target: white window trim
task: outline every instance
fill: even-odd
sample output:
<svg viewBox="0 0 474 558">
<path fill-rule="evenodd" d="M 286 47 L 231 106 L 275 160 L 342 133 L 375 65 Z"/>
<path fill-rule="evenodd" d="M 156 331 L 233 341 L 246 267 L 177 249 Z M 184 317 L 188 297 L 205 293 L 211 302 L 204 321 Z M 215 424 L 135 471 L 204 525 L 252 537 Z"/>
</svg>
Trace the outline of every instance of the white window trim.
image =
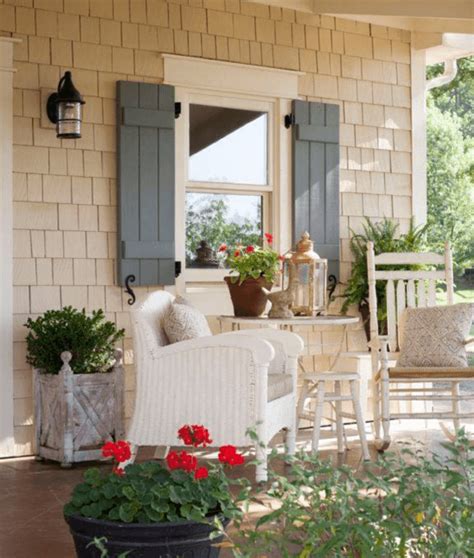
<svg viewBox="0 0 474 558">
<path fill-rule="evenodd" d="M 291 111 L 291 101 L 298 98 L 298 78 L 305 73 L 284 70 L 171 55 L 164 55 L 164 83 L 176 86 L 176 101 L 180 101 L 190 94 L 194 97 L 203 94 L 231 98 L 237 103 L 240 98 L 247 108 L 260 100 L 272 107 L 273 115 L 271 119 L 273 145 L 272 150 L 271 174 L 272 178 L 272 214 L 270 220 L 276 248 L 283 252 L 291 248 L 291 133 L 282 125 L 283 117 Z M 177 280 L 175 290 L 190 297 L 199 308 L 208 315 L 227 313 L 232 311 L 225 282 L 208 281 L 215 276 L 215 269 L 209 274 L 200 272 L 200 282 L 186 285 L 186 278 L 183 273 Z M 176 158 L 176 238 L 175 238 L 177 258 L 184 262 L 185 244 L 185 217 L 184 213 L 187 178 L 187 152 L 182 147 L 186 145 L 187 139 L 183 140 L 183 132 L 178 118 L 176 131 L 177 141 Z M 226 185 L 223 189 L 233 190 L 233 185 Z M 258 188 L 259 193 L 266 191 L 264 186 Z M 199 188 L 197 184 L 193 182 L 193 188 Z M 182 109 L 187 110 L 185 102 Z M 239 184 L 235 189 L 242 189 Z"/>
<path fill-rule="evenodd" d="M 1 280 L 0 297 L 0 446 L 0 457 L 14 456 L 15 450 L 14 434 L 13 381 L 13 306 L 12 302 L 13 294 L 13 264 L 12 173 L 13 117 L 13 51 L 14 43 L 21 40 L 0 37 L 0 120 L 2 127 L 0 138 L 0 273 Z"/>
<path fill-rule="evenodd" d="M 305 75 L 304 72 L 270 68 L 262 66 L 256 66 L 168 54 L 164 54 L 164 83 L 194 89 L 209 90 L 216 92 L 260 96 L 271 98 L 285 98 L 294 99 L 298 98 L 298 82 L 299 76 Z"/>
</svg>

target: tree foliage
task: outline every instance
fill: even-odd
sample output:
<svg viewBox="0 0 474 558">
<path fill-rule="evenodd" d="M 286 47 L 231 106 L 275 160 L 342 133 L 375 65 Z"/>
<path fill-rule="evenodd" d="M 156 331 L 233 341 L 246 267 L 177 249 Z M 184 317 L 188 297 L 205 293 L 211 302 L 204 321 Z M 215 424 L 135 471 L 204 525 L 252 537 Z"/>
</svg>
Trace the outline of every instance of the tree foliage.
<svg viewBox="0 0 474 558">
<path fill-rule="evenodd" d="M 455 270 L 460 275 L 466 267 L 474 264 L 474 57 L 459 60 L 459 74 L 450 84 L 431 90 L 428 100 L 427 139 L 428 160 L 427 171 L 428 193 L 428 243 L 435 251 L 441 251 L 446 239 L 451 242 L 454 254 Z M 427 77 L 434 77 L 442 71 L 441 64 L 429 68 Z"/>
<path fill-rule="evenodd" d="M 461 118 L 461 129 L 465 138 L 474 138 L 474 57 L 468 57 L 457 61 L 458 69 L 456 77 L 448 84 L 444 86 L 432 89 L 429 95 L 439 109 L 444 113 L 448 112 L 452 114 L 455 114 Z M 429 67 L 427 73 L 428 80 L 441 74 L 444 68 L 443 64 L 436 64 Z"/>
<path fill-rule="evenodd" d="M 197 249 L 201 240 L 206 240 L 209 246 L 216 252 L 221 244 L 231 246 L 241 244 L 245 246 L 250 245 L 261 244 L 262 231 L 260 222 L 254 222 L 247 218 L 237 222 L 230 219 L 230 205 L 225 196 L 217 197 L 211 195 L 202 201 L 193 203 L 187 203 L 186 222 L 186 259 L 188 264 L 195 258 Z"/>
</svg>

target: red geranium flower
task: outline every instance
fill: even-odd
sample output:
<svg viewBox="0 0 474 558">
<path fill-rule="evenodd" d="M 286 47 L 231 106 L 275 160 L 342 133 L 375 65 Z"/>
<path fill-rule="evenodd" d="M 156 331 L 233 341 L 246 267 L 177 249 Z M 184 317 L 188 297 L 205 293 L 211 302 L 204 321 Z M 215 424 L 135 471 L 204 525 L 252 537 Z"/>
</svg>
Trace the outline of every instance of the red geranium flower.
<svg viewBox="0 0 474 558">
<path fill-rule="evenodd" d="M 115 467 L 113 467 L 112 471 L 115 475 L 120 476 L 124 476 L 125 474 L 125 470 L 117 467 L 116 465 Z"/>
<path fill-rule="evenodd" d="M 253 253 L 255 250 L 254 246 L 250 245 L 246 247 L 245 252 L 249 254 L 249 253 Z"/>
<path fill-rule="evenodd" d="M 167 456 L 166 459 L 168 467 L 172 470 L 180 468 L 180 461 L 178 453 L 175 451 L 170 451 Z"/>
<path fill-rule="evenodd" d="M 224 445 L 226 446 L 221 446 L 219 451 L 218 458 L 221 463 L 227 464 L 231 466 L 242 465 L 245 461 L 244 456 L 238 453 L 236 447 L 232 445 Z"/>
<path fill-rule="evenodd" d="M 110 442 L 105 443 L 102 448 L 102 453 L 103 457 L 107 458 L 110 457 L 114 457 L 115 451 L 115 443 L 110 441 Z"/>
<path fill-rule="evenodd" d="M 131 456 L 131 451 L 129 442 L 123 440 L 119 440 L 116 444 L 117 449 L 116 451 L 115 458 L 117 462 L 121 463 L 129 460 Z"/>
<path fill-rule="evenodd" d="M 171 470 L 180 469 L 190 472 L 195 471 L 197 467 L 197 458 L 184 451 L 179 452 L 171 451 L 166 458 L 168 466 Z"/>
<path fill-rule="evenodd" d="M 108 457 L 113 457 L 117 463 L 121 463 L 125 462 L 129 460 L 131 456 L 131 451 L 129 442 L 122 440 L 115 442 L 107 442 L 102 448 L 102 455 L 107 458 Z"/>
<path fill-rule="evenodd" d="M 224 243 L 223 243 L 219 246 L 218 250 L 219 252 L 223 252 L 227 250 L 227 245 Z"/>
<path fill-rule="evenodd" d="M 208 430 L 202 425 L 185 425 L 178 430 L 178 437 L 187 445 L 191 445 L 195 447 L 203 446 L 204 447 L 212 443 Z"/>
<path fill-rule="evenodd" d="M 200 467 L 195 471 L 194 476 L 194 478 L 197 480 L 208 478 L 208 469 L 205 467 Z"/>
<path fill-rule="evenodd" d="M 181 468 L 187 472 L 191 472 L 196 470 L 197 466 L 197 459 L 195 456 L 191 455 L 184 451 L 182 451 L 181 454 L 181 460 L 182 464 Z"/>
<path fill-rule="evenodd" d="M 234 257 L 239 257 L 241 254 L 240 250 L 235 250 L 234 255 Z"/>
<path fill-rule="evenodd" d="M 268 243 L 268 244 L 272 244 L 273 240 L 273 235 L 269 233 L 265 233 L 264 235 L 266 240 Z"/>
</svg>

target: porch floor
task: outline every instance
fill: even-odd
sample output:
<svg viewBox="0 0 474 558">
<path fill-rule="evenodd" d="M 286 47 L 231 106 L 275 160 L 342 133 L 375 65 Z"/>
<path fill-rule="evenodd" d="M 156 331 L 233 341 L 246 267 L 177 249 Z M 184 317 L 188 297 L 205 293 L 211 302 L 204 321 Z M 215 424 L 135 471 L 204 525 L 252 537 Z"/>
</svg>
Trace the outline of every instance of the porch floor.
<svg viewBox="0 0 474 558">
<path fill-rule="evenodd" d="M 62 516 L 63 505 L 68 499 L 74 485 L 79 482 L 84 471 L 91 464 L 80 464 L 69 470 L 62 470 L 58 464 L 50 462 L 38 463 L 32 458 L 10 459 L 0 460 L 0 545 L 0 558 L 71 558 L 75 557 L 72 540 Z M 444 438 L 436 421 L 426 423 L 422 421 L 410 422 L 406 421 L 400 424 L 394 423 L 393 428 L 394 442 L 390 449 L 397 452 L 397 441 L 411 441 L 424 447 L 426 452 L 442 450 L 440 443 Z M 349 451 L 338 457 L 334 439 L 328 431 L 323 437 L 321 445 L 321 457 L 331 457 L 335 463 L 346 464 L 356 469 L 361 465 L 361 455 L 357 441 L 349 437 Z M 301 430 L 298 437 L 298 448 L 309 448 L 311 430 Z M 237 477 L 254 478 L 254 468 L 245 466 L 234 469 L 233 473 Z M 138 460 L 152 458 L 152 448 L 144 448 L 139 453 Z M 221 552 L 221 558 L 229 558 L 233 555 L 227 549 Z M 376 453 L 371 446 L 371 453 L 374 457 Z M 283 470 L 284 464 L 276 464 Z"/>
</svg>

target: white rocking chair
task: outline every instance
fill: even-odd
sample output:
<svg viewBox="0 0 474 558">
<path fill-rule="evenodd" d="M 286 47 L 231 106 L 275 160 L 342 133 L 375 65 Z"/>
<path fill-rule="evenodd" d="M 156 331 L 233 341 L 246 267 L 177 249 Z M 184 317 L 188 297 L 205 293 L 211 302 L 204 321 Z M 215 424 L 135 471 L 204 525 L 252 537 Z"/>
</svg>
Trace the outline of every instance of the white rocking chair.
<svg viewBox="0 0 474 558">
<path fill-rule="evenodd" d="M 474 392 L 470 395 L 459 395 L 459 381 L 474 380 L 474 367 L 458 368 L 441 368 L 391 367 L 389 361 L 397 361 L 400 342 L 400 316 L 406 307 L 430 307 L 436 305 L 436 281 L 442 281 L 446 283 L 448 304 L 454 304 L 452 254 L 447 242 L 444 256 L 432 253 L 385 253 L 375 256 L 373 243 L 369 241 L 367 252 L 370 316 L 370 342 L 372 362 L 375 444 L 379 451 L 387 449 L 390 443 L 390 419 L 430 419 L 453 420 L 454 429 L 458 429 L 462 419 L 474 418 L 474 412 L 462 413 L 460 409 L 460 400 L 474 400 Z M 451 403 L 451 412 L 443 412 L 429 411 L 425 408 L 423 412 L 391 412 L 391 405 L 393 401 L 411 403 L 417 401 L 442 401 Z M 376 281 L 386 281 L 387 319 L 387 335 L 382 335 L 378 332 Z M 437 265 L 438 270 L 402 270 L 398 266 L 421 265 Z M 377 266 L 397 265 L 396 271 L 378 270 Z M 441 423 L 442 429 L 449 435 L 449 430 Z"/>
<path fill-rule="evenodd" d="M 174 297 L 164 290 L 151 293 L 131 315 L 134 344 L 134 357 L 137 375 L 136 402 L 127 437 L 132 445 L 132 463 L 139 445 L 160 446 L 179 446 L 183 444 L 177 437 L 177 431 L 183 424 L 204 424 L 209 430 L 215 447 L 229 443 L 239 447 L 255 446 L 258 463 L 256 474 L 256 482 L 267 481 L 267 459 L 266 446 L 280 430 L 285 429 L 288 454 L 294 454 L 296 437 L 296 387 L 297 359 L 304 347 L 300 337 L 290 332 L 268 329 L 247 330 L 199 338 L 168 345 L 161 323 Z M 247 434 L 248 428 L 255 428 L 261 444 L 256 446 Z"/>
</svg>

